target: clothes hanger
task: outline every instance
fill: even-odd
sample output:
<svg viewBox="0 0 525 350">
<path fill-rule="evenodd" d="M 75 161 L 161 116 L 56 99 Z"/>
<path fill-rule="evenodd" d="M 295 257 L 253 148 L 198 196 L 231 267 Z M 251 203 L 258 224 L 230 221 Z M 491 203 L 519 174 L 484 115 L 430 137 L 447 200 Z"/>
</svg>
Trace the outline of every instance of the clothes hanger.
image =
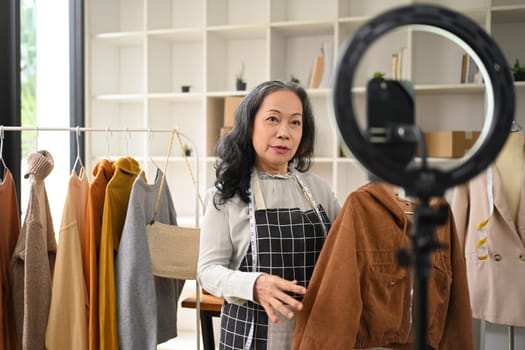
<svg viewBox="0 0 525 350">
<path fill-rule="evenodd" d="M 3 181 L 4 177 L 7 170 L 7 166 L 4 160 L 3 155 L 4 135 L 4 126 L 2 125 L 0 125 L 0 172 L 0 181 Z"/>
<path fill-rule="evenodd" d="M 72 171 L 75 171 L 78 164 L 79 166 L 80 164 L 80 168 L 78 173 L 76 173 L 80 176 L 81 175 L 84 168 L 84 165 L 81 159 L 80 154 L 80 139 L 79 141 L 80 135 L 80 129 L 77 125 L 76 134 L 76 158 L 73 166 Z"/>
<path fill-rule="evenodd" d="M 153 139 L 153 134 L 150 127 L 149 129 L 148 127 L 148 131 L 147 135 L 148 139 L 147 148 L 147 158 L 157 169 L 161 169 L 160 168 L 154 160 L 151 154 L 152 143 Z M 145 168 L 146 169 L 147 169 L 146 165 Z"/>
</svg>

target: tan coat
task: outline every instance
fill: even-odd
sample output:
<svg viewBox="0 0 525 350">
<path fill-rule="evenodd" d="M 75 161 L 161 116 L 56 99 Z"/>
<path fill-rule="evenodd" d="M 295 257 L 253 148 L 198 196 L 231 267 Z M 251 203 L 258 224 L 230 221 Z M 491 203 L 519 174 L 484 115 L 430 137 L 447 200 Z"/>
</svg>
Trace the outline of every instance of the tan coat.
<svg viewBox="0 0 525 350">
<path fill-rule="evenodd" d="M 87 293 L 82 264 L 81 243 L 80 237 L 85 232 L 85 216 L 89 183 L 83 168 L 79 177 L 75 173 L 71 174 L 63 211 L 59 236 L 59 242 L 55 265 L 54 276 L 52 287 L 52 295 L 46 334 L 46 350 L 53 350 L 72 349 L 79 350 L 87 350 L 88 342 L 87 308 L 88 304 Z"/>
<path fill-rule="evenodd" d="M 322 250 L 303 301 L 304 308 L 298 315 L 293 348 L 298 350 L 341 349 L 384 347 L 398 349 L 413 349 L 415 325 L 410 316 L 410 305 L 416 306 L 410 292 L 412 284 L 409 270 L 399 266 L 396 257 L 397 250 L 402 247 L 410 247 L 408 229 L 410 225 L 408 217 L 400 207 L 400 203 L 380 184 L 370 183 L 351 193 L 329 232 L 327 240 Z M 428 284 L 428 325 L 427 342 L 431 349 L 473 349 L 472 321 L 466 277 L 465 260 L 460 250 L 453 222 L 450 215 L 446 223 L 436 228 L 436 237 L 442 243 L 448 244 L 446 248 L 433 252 L 431 259 L 433 269 Z"/>
<path fill-rule="evenodd" d="M 525 327 L 525 298 L 523 293 L 525 286 L 525 191 L 521 191 L 520 208 L 517 218 L 517 225 L 514 224 L 511 211 L 507 203 L 502 185 L 501 178 L 496 168 L 492 166 L 493 172 L 494 212 L 487 225 L 489 257 L 487 260 L 479 260 L 476 251 L 477 232 L 476 225 L 489 217 L 489 210 L 487 192 L 487 175 L 485 171 L 467 183 L 455 188 L 453 194 L 452 207 L 460 240 L 466 256 L 468 279 L 473 317 L 489 321 L 493 323 Z M 525 184 L 524 178 L 521 184 Z"/>
</svg>

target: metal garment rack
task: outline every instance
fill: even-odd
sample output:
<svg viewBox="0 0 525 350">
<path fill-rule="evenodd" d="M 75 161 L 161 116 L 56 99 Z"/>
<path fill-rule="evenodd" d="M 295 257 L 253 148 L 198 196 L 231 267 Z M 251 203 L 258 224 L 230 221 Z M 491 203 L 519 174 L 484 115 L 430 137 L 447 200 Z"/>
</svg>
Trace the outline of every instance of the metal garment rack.
<svg viewBox="0 0 525 350">
<path fill-rule="evenodd" d="M 199 216 L 200 212 L 199 207 L 201 199 L 199 193 L 199 158 L 197 144 L 189 137 L 175 128 L 167 129 L 137 128 L 107 128 L 71 127 L 49 127 L 27 126 L 8 126 L 0 125 L 0 158 L 3 164 L 3 156 L 2 152 L 4 140 L 4 131 L 16 131 L 20 132 L 27 131 L 33 131 L 39 133 L 40 131 L 63 132 L 76 132 L 77 152 L 77 159 L 83 167 L 79 155 L 79 136 L 80 132 L 89 132 L 118 133 L 170 133 L 175 129 L 177 133 L 191 144 L 195 152 L 195 211 L 195 227 L 199 227 Z M 200 349 L 200 297 L 198 280 L 196 280 L 197 310 L 196 322 L 197 338 L 197 349 Z M 192 171 L 186 156 L 184 158 L 189 170 Z"/>
<path fill-rule="evenodd" d="M 29 126 L 8 126 L 0 125 L 0 140 L 3 146 L 4 138 L 4 132 L 7 131 L 19 131 L 17 132 L 30 131 L 37 132 L 37 134 L 42 131 L 47 132 L 77 132 L 77 158 L 78 156 L 78 136 L 80 132 L 89 133 L 87 132 L 114 133 L 171 133 L 173 129 L 177 130 L 180 135 L 191 144 L 195 152 L 195 185 L 196 189 L 195 210 L 195 226 L 199 227 L 199 210 L 200 198 L 198 189 L 199 187 L 199 158 L 198 149 L 195 142 L 192 139 L 176 128 L 165 129 L 141 128 L 102 128 L 80 127 L 81 126 L 73 127 L 51 127 Z"/>
</svg>

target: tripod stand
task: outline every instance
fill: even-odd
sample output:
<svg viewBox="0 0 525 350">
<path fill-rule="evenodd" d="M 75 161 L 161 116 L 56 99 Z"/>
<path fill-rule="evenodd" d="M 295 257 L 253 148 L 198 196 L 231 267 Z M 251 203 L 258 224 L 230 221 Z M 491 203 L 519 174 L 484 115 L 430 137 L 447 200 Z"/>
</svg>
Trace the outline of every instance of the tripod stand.
<svg viewBox="0 0 525 350">
<path fill-rule="evenodd" d="M 448 205 L 441 205 L 436 209 L 431 206 L 428 198 L 423 198 L 421 204 L 414 211 L 414 219 L 410 231 L 411 244 L 412 254 L 408 253 L 408 251 L 403 249 L 398 252 L 398 260 L 401 265 L 406 266 L 412 265 L 414 269 L 415 283 L 415 320 L 416 324 L 415 349 L 422 350 L 427 348 L 428 301 L 428 280 L 432 271 L 430 255 L 435 250 L 447 247 L 437 241 L 435 235 L 435 227 L 445 223 L 448 217 Z"/>
</svg>

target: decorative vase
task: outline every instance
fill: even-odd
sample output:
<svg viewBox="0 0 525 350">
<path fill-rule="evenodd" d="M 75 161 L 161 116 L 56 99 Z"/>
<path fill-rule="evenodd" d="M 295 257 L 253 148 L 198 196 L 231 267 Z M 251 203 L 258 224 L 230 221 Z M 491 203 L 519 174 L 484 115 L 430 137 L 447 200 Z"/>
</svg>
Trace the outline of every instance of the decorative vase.
<svg viewBox="0 0 525 350">
<path fill-rule="evenodd" d="M 246 90 L 246 82 L 242 81 L 237 81 L 236 83 L 236 87 L 237 91 L 242 91 Z"/>
<path fill-rule="evenodd" d="M 514 80 L 515 81 L 525 81 L 525 72 L 515 72 L 514 74 L 513 72 Z"/>
</svg>

